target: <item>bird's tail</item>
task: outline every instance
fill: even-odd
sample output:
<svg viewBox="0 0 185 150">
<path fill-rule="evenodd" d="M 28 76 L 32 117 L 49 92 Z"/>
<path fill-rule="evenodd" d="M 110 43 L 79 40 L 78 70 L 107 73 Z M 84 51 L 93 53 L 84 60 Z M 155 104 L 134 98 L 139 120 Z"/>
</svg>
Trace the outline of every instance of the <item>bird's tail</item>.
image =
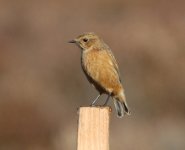
<svg viewBox="0 0 185 150">
<path fill-rule="evenodd" d="M 130 115 L 130 111 L 126 101 L 126 99 L 123 92 L 121 93 L 123 94 L 121 94 L 117 97 L 114 98 L 114 103 L 117 114 L 118 117 L 121 118 L 125 115 L 125 114 Z"/>
</svg>

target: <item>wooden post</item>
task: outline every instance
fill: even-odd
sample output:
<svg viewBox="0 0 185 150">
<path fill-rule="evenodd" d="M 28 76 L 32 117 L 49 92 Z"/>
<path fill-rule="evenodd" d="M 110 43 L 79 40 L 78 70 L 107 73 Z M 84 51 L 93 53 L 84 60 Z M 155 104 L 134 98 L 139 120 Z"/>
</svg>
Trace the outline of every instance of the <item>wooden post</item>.
<svg viewBox="0 0 185 150">
<path fill-rule="evenodd" d="M 110 111 L 110 107 L 80 107 L 79 111 L 78 130 L 78 131 L 77 150 L 109 150 L 109 129 Z"/>
</svg>

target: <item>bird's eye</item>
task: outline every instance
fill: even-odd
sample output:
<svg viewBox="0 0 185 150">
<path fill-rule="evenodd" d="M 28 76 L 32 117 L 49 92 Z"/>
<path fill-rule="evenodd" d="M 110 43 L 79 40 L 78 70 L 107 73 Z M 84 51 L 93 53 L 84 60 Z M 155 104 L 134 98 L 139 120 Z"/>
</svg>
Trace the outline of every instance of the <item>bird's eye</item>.
<svg viewBox="0 0 185 150">
<path fill-rule="evenodd" d="M 83 41 L 86 42 L 89 40 L 86 38 L 84 38 Z"/>
</svg>

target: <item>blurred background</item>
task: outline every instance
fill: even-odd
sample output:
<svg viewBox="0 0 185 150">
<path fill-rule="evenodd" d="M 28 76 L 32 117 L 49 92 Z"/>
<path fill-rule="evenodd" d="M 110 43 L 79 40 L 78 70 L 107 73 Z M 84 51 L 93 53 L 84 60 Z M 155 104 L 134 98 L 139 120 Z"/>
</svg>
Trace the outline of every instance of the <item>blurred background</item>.
<svg viewBox="0 0 185 150">
<path fill-rule="evenodd" d="M 181 150 L 185 150 L 185 41 L 185 2 L 178 0 L 174 1 L 160 0 L 97 0 L 89 1 L 45 0 L 30 1 L 26 0 L 1 0 L 0 3 L 0 150 L 58 150 L 65 149 L 72 150 L 76 149 L 77 125 L 77 108 L 80 106 L 88 106 L 98 93 L 87 81 L 82 71 L 80 64 L 80 50 L 74 45 L 68 44 L 67 42 L 82 33 L 92 31 L 98 34 L 112 49 L 114 54 L 118 61 L 127 98 L 128 103 L 131 107 L 132 115 L 121 119 L 117 118 L 114 111 L 111 115 L 110 132 L 110 149 L 139 150 L 172 150 L 176 149 Z M 102 96 L 99 104 L 103 103 L 106 96 Z M 113 106 L 112 101 L 109 102 L 110 106 Z"/>
</svg>

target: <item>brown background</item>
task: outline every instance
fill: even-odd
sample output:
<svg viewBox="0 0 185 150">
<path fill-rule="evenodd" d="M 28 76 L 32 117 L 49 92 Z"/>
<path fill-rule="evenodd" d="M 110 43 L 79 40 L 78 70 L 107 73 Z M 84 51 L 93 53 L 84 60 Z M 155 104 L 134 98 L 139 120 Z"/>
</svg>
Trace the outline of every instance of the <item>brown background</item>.
<svg viewBox="0 0 185 150">
<path fill-rule="evenodd" d="M 76 46 L 68 44 L 67 42 L 83 32 L 93 31 L 102 37 L 112 49 L 118 61 L 122 78 L 126 93 L 127 99 L 132 111 L 132 115 L 121 119 L 116 118 L 114 111 L 111 115 L 110 142 L 110 150 L 116 150 L 120 149 L 127 150 L 172 150 L 176 149 L 181 150 L 185 150 L 185 41 L 185 1 L 174 0 L 107 0 L 78 1 L 60 0 L 39 0 L 35 1 L 21 0 L 1 0 L 0 3 L 0 150 L 71 150 L 76 148 L 77 123 L 77 108 L 80 106 L 89 105 L 93 99 L 97 96 L 97 92 L 93 89 L 87 81 L 80 67 L 80 51 Z M 101 103 L 106 98 L 103 95 Z M 111 101 L 110 105 L 113 106 Z"/>
</svg>

